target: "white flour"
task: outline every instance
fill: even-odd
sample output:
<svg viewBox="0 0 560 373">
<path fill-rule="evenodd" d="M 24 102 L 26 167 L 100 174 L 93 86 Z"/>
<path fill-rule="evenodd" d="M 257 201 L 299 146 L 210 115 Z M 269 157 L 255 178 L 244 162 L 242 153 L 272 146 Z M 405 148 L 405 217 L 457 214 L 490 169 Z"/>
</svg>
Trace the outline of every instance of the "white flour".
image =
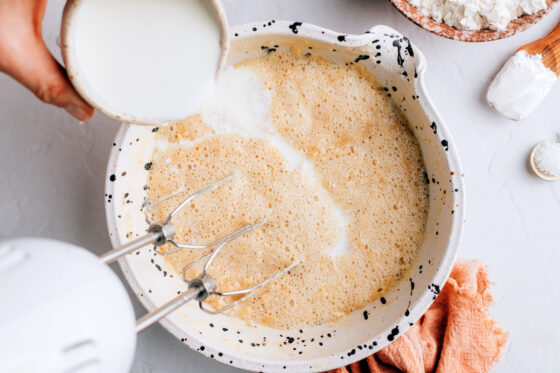
<svg viewBox="0 0 560 373">
<path fill-rule="evenodd" d="M 520 51 L 511 56 L 494 79 L 489 87 L 487 94 L 487 99 L 488 103 L 507 118 L 515 120 L 521 120 L 527 117 L 540 103 L 546 96 L 558 78 L 555 73 L 544 65 L 540 54 L 534 55 L 529 55 L 524 51 Z"/>
<path fill-rule="evenodd" d="M 438 22 L 442 22 L 450 26 L 465 30 L 478 30 L 488 28 L 494 30 L 504 30 L 511 21 L 523 15 L 530 15 L 547 8 L 546 0 L 408 0 L 408 2 L 418 9 L 421 13 L 433 19 Z"/>
</svg>

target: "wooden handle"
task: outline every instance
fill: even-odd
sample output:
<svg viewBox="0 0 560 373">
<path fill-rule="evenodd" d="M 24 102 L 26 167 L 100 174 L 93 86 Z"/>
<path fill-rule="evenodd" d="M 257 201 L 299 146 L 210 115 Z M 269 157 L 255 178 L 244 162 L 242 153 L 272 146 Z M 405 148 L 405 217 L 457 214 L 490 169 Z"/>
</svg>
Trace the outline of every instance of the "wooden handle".
<svg viewBox="0 0 560 373">
<path fill-rule="evenodd" d="M 541 54 L 545 66 L 555 72 L 557 76 L 560 76 L 560 22 L 548 35 L 531 43 L 525 45 L 519 48 L 518 51 L 523 50 L 532 55 Z"/>
<path fill-rule="evenodd" d="M 560 40 L 560 22 L 545 38 L 549 38 L 551 42 L 556 42 Z"/>
<path fill-rule="evenodd" d="M 556 73 L 557 76 L 560 76 L 560 22 L 546 37 L 548 42 L 542 52 L 543 60 L 544 65 L 546 66 Z"/>
</svg>

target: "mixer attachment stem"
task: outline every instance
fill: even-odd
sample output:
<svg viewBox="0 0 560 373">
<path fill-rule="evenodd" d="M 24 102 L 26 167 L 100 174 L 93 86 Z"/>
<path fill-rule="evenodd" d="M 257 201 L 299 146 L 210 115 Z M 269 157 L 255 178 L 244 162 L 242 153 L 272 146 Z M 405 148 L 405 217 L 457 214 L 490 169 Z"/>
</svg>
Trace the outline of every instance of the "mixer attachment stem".
<svg viewBox="0 0 560 373">
<path fill-rule="evenodd" d="M 150 224 L 146 235 L 140 237 L 118 248 L 109 251 L 99 257 L 102 262 L 108 264 L 129 253 L 151 244 L 155 246 L 158 253 L 166 256 L 172 252 L 165 253 L 157 248 L 167 243 L 172 244 L 176 248 L 170 251 L 175 252 L 182 249 L 204 249 L 212 247 L 227 239 L 229 235 L 208 244 L 202 245 L 195 245 L 176 243 L 173 239 L 176 233 L 176 229 L 171 222 L 172 218 L 197 197 L 204 193 L 214 189 L 236 176 L 238 174 L 234 173 L 209 185 L 191 195 L 184 200 L 170 213 L 162 223 L 151 223 L 147 218 L 147 223 Z M 148 210 L 160 203 L 185 192 L 183 190 L 179 190 L 162 197 L 144 207 Z"/>
<path fill-rule="evenodd" d="M 136 332 L 139 333 L 143 331 L 147 328 L 177 309 L 189 301 L 194 299 L 200 302 L 204 301 L 208 297 L 209 292 L 216 288 L 216 282 L 212 277 L 207 276 L 203 279 L 197 279 L 189 283 L 188 290 L 149 313 L 137 320 L 136 325 Z"/>
</svg>

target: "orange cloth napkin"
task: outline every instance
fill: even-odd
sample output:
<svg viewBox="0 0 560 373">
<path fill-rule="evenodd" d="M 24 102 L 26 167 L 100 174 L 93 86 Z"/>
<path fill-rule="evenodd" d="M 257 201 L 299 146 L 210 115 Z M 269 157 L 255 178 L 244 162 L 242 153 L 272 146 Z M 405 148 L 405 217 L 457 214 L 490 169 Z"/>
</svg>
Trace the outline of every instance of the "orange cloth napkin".
<svg viewBox="0 0 560 373">
<path fill-rule="evenodd" d="M 501 349 L 507 341 L 507 333 L 503 331 L 489 318 L 488 309 L 493 300 L 489 290 L 489 283 L 486 266 L 477 261 L 456 263 L 447 282 L 438 297 L 425 314 L 405 334 L 377 353 L 351 365 L 333 370 L 330 373 L 387 372 L 405 372 L 409 373 L 426 372 L 448 373 L 463 372 L 488 372 L 500 356 Z"/>
</svg>

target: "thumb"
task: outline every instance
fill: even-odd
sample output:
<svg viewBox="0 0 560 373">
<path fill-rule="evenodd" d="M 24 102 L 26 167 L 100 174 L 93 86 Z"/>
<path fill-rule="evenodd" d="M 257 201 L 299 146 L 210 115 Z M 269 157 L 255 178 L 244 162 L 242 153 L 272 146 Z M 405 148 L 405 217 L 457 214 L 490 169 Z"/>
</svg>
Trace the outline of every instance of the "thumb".
<svg viewBox="0 0 560 373">
<path fill-rule="evenodd" d="M 0 28 L 0 70 L 4 71 L 29 89 L 43 102 L 61 107 L 81 121 L 88 121 L 93 115 L 94 109 L 81 98 L 73 88 L 68 79 L 64 69 L 53 57 L 44 43 L 40 30 L 40 26 L 36 27 L 32 19 L 27 18 L 25 12 L 16 12 L 10 17 L 1 17 L 6 22 Z M 8 28 L 10 32 L 3 32 Z"/>
</svg>

